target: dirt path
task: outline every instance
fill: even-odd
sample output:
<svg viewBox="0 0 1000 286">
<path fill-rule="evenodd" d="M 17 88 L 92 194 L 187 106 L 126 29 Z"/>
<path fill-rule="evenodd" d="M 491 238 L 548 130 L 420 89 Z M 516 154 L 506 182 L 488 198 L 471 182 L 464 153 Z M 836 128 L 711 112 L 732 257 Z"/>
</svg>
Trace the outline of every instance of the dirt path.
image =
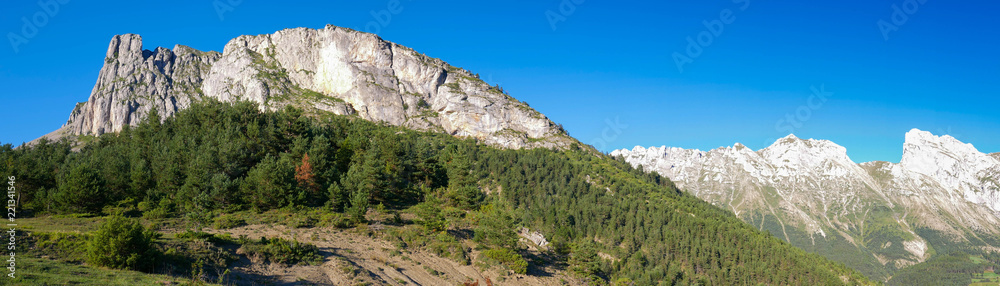
<svg viewBox="0 0 1000 286">
<path fill-rule="evenodd" d="M 540 276 L 516 275 L 494 267 L 483 272 L 473 265 L 463 265 L 455 261 L 426 252 L 412 249 L 401 250 L 385 240 L 365 235 L 352 230 L 344 230 L 333 228 L 307 228 L 295 229 L 280 225 L 251 225 L 225 230 L 206 229 L 210 233 L 227 233 L 235 237 L 243 235 L 253 239 L 278 237 L 317 245 L 324 257 L 324 262 L 317 266 L 287 266 L 275 264 L 255 264 L 248 261 L 241 261 L 234 272 L 243 272 L 252 274 L 256 277 L 272 277 L 277 285 L 363 285 L 367 283 L 371 285 L 460 285 L 464 282 L 479 281 L 479 285 L 486 285 L 486 278 L 490 278 L 494 285 L 575 285 L 575 279 L 552 269 L 545 269 L 548 274 Z M 474 262 L 479 251 L 473 251 L 472 256 Z M 239 283 L 259 284 L 248 281 L 235 281 Z"/>
</svg>

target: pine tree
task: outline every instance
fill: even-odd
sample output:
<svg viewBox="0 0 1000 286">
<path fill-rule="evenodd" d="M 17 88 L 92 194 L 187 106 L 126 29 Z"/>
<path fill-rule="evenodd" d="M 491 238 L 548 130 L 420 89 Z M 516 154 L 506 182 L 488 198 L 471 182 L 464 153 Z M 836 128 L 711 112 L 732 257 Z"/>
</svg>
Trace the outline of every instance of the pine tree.
<svg viewBox="0 0 1000 286">
<path fill-rule="evenodd" d="M 303 156 L 301 164 L 295 168 L 295 180 L 297 181 L 299 188 L 305 192 L 303 195 L 300 195 L 300 200 L 307 202 L 312 201 L 319 196 L 319 186 L 310 161 L 309 154 L 305 153 Z"/>
<path fill-rule="evenodd" d="M 84 164 L 76 164 L 71 167 L 69 172 L 60 177 L 59 190 L 56 199 L 61 207 L 72 212 L 83 212 L 98 213 L 106 202 L 105 195 L 102 189 L 102 181 L 97 172 L 89 166 Z"/>
</svg>

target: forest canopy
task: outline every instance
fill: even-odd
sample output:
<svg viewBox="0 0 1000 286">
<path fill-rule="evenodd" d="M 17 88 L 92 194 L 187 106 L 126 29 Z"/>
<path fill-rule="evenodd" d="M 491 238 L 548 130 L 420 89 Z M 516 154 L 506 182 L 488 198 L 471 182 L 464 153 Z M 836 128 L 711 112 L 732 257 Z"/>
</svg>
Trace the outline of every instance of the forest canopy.
<svg viewBox="0 0 1000 286">
<path fill-rule="evenodd" d="M 805 252 L 748 225 L 727 212 L 679 190 L 666 178 L 639 170 L 578 143 L 567 150 L 504 150 L 438 133 L 420 132 L 346 116 L 308 115 L 296 108 L 261 112 L 253 102 L 221 103 L 209 100 L 197 103 L 164 120 L 155 113 L 139 125 L 94 138 L 80 137 L 78 141 L 42 142 L 31 146 L 0 145 L 0 173 L 17 176 L 22 215 L 68 214 L 73 213 L 110 214 L 115 209 L 136 209 L 146 218 L 214 215 L 242 211 L 264 211 L 283 208 L 304 208 L 344 214 L 356 223 L 364 223 L 364 212 L 371 207 L 416 211 L 425 227 L 434 231 L 466 227 L 443 221 L 442 209 L 455 209 L 474 215 L 477 223 L 467 229 L 475 233 L 475 240 L 493 249 L 487 253 L 519 270 L 525 266 L 512 256 L 518 255 L 516 232 L 521 226 L 540 231 L 565 258 L 571 272 L 596 282 L 632 281 L 638 285 L 707 284 L 796 284 L 823 285 L 868 283 L 867 279 L 842 265 Z"/>
</svg>

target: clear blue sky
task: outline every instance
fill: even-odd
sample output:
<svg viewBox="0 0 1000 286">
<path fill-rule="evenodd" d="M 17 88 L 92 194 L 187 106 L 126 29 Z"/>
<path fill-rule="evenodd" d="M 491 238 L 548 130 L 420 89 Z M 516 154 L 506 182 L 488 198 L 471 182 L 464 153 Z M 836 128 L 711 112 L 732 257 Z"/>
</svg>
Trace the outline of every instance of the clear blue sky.
<svg viewBox="0 0 1000 286">
<path fill-rule="evenodd" d="M 242 34 L 261 34 L 294 27 L 321 28 L 328 24 L 375 32 L 387 39 L 481 74 L 486 81 L 501 86 L 565 127 L 574 136 L 605 151 L 639 145 L 709 149 L 741 142 L 757 150 L 792 131 L 801 138 L 829 139 L 846 147 L 854 161 L 900 160 L 904 133 L 913 127 L 954 136 L 986 152 L 1000 152 L 1000 52 L 1000 3 L 988 1 L 927 1 L 906 17 L 886 39 L 877 24 L 881 19 L 892 25 L 893 5 L 901 7 L 906 1 L 869 0 L 821 1 L 689 1 L 609 1 L 587 0 L 501 1 L 400 1 L 401 10 L 382 25 L 371 13 L 386 10 L 390 1 L 287 1 L 235 1 L 231 11 L 227 0 L 218 1 L 226 4 L 221 18 L 211 1 L 124 1 L 120 3 L 69 1 L 52 14 L 34 35 L 24 33 L 22 17 L 32 18 L 46 11 L 34 1 L 7 1 L 0 8 L 0 31 L 4 36 L 0 49 L 0 142 L 21 143 L 50 132 L 64 123 L 75 103 L 86 100 L 96 80 L 109 41 L 114 34 L 135 33 L 142 35 L 146 49 L 184 44 L 202 50 L 221 50 L 228 40 Z M 731 12 L 717 37 L 701 37 L 706 46 L 679 71 L 673 53 L 687 54 L 688 37 L 695 39 L 727 9 Z M 813 99 L 810 107 L 811 87 L 822 87 L 831 94 L 824 103 Z M 805 119 L 797 126 L 778 121 L 798 112 Z M 10 42 L 10 33 L 26 37 L 16 53 Z M 626 128 L 608 126 L 607 121 L 617 121 Z M 547 18 L 558 16 L 554 28 Z"/>
</svg>

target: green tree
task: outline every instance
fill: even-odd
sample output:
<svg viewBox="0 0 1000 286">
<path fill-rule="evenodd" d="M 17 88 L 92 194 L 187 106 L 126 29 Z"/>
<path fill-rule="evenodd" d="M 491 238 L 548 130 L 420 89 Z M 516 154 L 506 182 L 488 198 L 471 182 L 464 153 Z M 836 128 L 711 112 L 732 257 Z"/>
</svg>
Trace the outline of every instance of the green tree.
<svg viewBox="0 0 1000 286">
<path fill-rule="evenodd" d="M 352 219 L 357 223 L 366 222 L 365 215 L 369 207 L 370 194 L 366 191 L 360 191 L 352 194 L 350 201 L 351 206 L 348 212 Z"/>
<path fill-rule="evenodd" d="M 328 197 L 327 206 L 336 212 L 341 212 L 345 210 L 345 206 L 349 203 L 349 193 L 336 182 L 333 182 L 328 189 Z"/>
<path fill-rule="evenodd" d="M 252 168 L 248 173 L 246 178 L 241 186 L 241 189 L 251 207 L 260 210 L 266 210 L 281 207 L 292 204 L 295 187 L 294 172 L 293 168 L 287 163 L 287 160 L 279 159 L 269 155 Z"/>
<path fill-rule="evenodd" d="M 158 254 L 154 244 L 156 233 L 146 229 L 138 222 L 118 215 L 113 215 L 100 225 L 87 245 L 87 259 L 89 263 L 99 266 L 122 269 L 147 270 L 151 267 Z"/>
<path fill-rule="evenodd" d="M 430 200 L 419 204 L 412 208 L 420 219 L 420 222 L 426 229 L 438 232 L 446 230 L 447 226 L 445 219 L 441 213 L 440 202 L 434 200 Z"/>
<path fill-rule="evenodd" d="M 95 170 L 84 164 L 73 164 L 70 168 L 68 172 L 59 177 L 59 190 L 55 198 L 63 209 L 71 212 L 84 213 L 98 213 L 106 203 L 105 193 L 102 190 L 102 179 Z"/>
<path fill-rule="evenodd" d="M 599 259 L 596 245 L 592 242 L 582 242 L 574 245 L 569 259 L 569 268 L 571 272 L 585 279 L 596 281 L 602 280 L 598 275 L 600 272 L 600 257 Z"/>
<path fill-rule="evenodd" d="M 507 248 L 514 248 L 517 246 L 518 236 L 515 230 L 516 225 L 516 221 L 505 208 L 495 206 L 490 204 L 482 207 L 476 214 L 477 225 L 474 230 L 474 240 L 481 243 Z"/>
</svg>

